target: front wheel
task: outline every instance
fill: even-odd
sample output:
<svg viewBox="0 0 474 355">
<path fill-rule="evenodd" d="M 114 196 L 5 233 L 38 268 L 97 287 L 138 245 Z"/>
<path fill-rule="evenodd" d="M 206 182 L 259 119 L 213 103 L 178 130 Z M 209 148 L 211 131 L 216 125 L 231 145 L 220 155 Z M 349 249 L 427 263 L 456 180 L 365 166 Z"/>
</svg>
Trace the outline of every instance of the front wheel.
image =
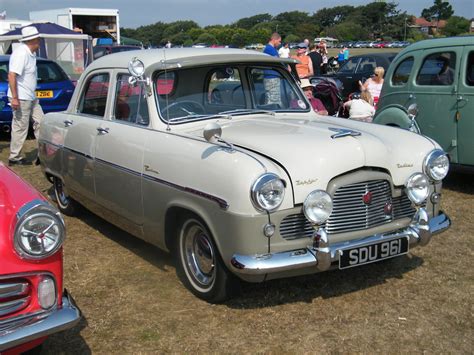
<svg viewBox="0 0 474 355">
<path fill-rule="evenodd" d="M 178 242 L 176 247 L 177 265 L 178 274 L 185 285 L 189 289 L 197 296 L 202 299 L 212 303 L 217 303 L 222 302 L 234 296 L 239 293 L 240 284 L 236 277 L 229 272 L 222 261 L 210 232 L 203 222 L 198 218 L 192 215 L 189 215 L 183 218 L 178 229 Z"/>
<path fill-rule="evenodd" d="M 54 177 L 53 179 L 54 191 L 57 204 L 60 211 L 62 213 L 69 216 L 73 216 L 77 213 L 78 207 L 77 202 L 75 201 L 67 195 L 64 189 L 64 185 L 61 179 Z"/>
</svg>

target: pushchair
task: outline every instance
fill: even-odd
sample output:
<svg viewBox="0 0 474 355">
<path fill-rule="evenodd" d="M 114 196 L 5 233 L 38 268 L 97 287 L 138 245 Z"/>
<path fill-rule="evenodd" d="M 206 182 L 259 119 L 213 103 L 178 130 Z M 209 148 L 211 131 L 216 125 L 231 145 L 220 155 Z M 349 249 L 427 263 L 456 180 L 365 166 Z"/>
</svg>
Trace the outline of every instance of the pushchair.
<svg viewBox="0 0 474 355">
<path fill-rule="evenodd" d="M 320 99 L 326 108 L 329 115 L 338 117 L 342 114 L 343 106 L 343 98 L 341 94 L 343 87 L 342 82 L 336 79 L 331 78 L 317 77 L 309 79 L 314 89 L 313 92 L 314 97 Z"/>
</svg>

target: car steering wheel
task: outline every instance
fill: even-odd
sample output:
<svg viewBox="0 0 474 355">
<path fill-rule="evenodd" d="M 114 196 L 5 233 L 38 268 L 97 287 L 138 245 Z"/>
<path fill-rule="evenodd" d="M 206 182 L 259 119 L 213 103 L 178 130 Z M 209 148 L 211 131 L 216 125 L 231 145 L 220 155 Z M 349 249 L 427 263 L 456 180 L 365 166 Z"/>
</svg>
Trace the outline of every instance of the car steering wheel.
<svg viewBox="0 0 474 355">
<path fill-rule="evenodd" d="M 203 105 L 197 102 L 193 101 L 189 101 L 179 101 L 172 103 L 165 107 L 161 111 L 161 115 L 165 116 L 169 113 L 170 118 L 177 117 L 181 117 L 183 112 L 188 115 L 201 114 L 205 114 L 205 109 Z"/>
</svg>

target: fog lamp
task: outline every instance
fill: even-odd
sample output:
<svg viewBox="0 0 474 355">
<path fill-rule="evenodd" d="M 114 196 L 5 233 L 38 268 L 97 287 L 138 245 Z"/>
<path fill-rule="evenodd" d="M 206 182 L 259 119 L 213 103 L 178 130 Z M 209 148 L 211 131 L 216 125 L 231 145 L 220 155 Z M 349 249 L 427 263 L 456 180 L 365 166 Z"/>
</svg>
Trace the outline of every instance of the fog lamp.
<svg viewBox="0 0 474 355">
<path fill-rule="evenodd" d="M 41 307 L 46 310 L 52 308 L 56 303 L 56 288 L 54 280 L 50 277 L 46 276 L 39 282 L 38 287 L 38 301 Z"/>
</svg>

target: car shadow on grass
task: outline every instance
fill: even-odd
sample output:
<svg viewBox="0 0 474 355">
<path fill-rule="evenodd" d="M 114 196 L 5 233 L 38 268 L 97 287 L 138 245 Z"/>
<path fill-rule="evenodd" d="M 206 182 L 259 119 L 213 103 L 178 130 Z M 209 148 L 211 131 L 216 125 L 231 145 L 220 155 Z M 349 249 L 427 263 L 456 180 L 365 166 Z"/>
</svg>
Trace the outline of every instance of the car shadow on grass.
<svg viewBox="0 0 474 355">
<path fill-rule="evenodd" d="M 48 337 L 43 345 L 41 350 L 41 354 L 50 354 L 54 353 L 67 354 L 91 354 L 92 352 L 90 348 L 80 333 L 84 329 L 88 326 L 87 320 L 83 315 L 80 321 L 76 326 L 72 328 L 59 333 L 54 334 Z M 61 349 L 60 353 L 57 349 Z"/>
<path fill-rule="evenodd" d="M 389 279 L 402 279 L 404 274 L 419 267 L 423 264 L 423 259 L 412 254 L 399 257 L 380 262 L 341 271 L 337 270 L 292 278 L 272 280 L 259 284 L 243 283 L 242 288 L 242 296 L 228 301 L 226 305 L 231 308 L 240 309 L 251 309 L 269 307 L 284 304 L 300 302 L 312 303 L 314 299 L 320 298 L 327 299 L 359 291 L 386 283 Z"/>
<path fill-rule="evenodd" d="M 443 188 L 458 192 L 465 193 L 473 195 L 474 193 L 474 186 L 473 182 L 474 176 L 474 172 L 467 172 L 451 171 L 447 177 L 443 181 Z"/>
</svg>

